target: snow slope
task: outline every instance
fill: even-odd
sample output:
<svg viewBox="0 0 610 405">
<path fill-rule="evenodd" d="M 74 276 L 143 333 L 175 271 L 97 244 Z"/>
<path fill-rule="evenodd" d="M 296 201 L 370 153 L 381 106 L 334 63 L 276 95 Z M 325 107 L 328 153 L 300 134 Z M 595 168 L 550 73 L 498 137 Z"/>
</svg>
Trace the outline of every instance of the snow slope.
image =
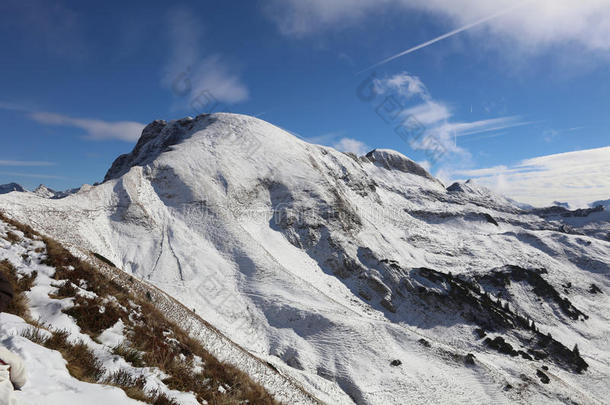
<svg viewBox="0 0 610 405">
<path fill-rule="evenodd" d="M 610 337 L 609 292 L 610 242 L 595 232 L 569 233 L 557 223 L 523 210 L 510 201 L 470 182 L 445 187 L 411 160 L 394 151 L 377 150 L 364 157 L 341 153 L 331 148 L 309 144 L 264 121 L 241 115 L 215 114 L 169 122 L 157 121 L 147 126 L 133 151 L 116 159 L 103 183 L 55 201 L 19 192 L 0 196 L 0 210 L 62 241 L 102 254 L 127 272 L 147 280 L 183 303 L 245 348 L 299 382 L 316 397 L 329 404 L 479 403 L 604 403 L 610 384 L 610 354 L 606 346 Z M 481 327 L 491 339 L 502 336 L 517 351 L 539 355 L 540 360 L 502 353 L 475 332 Z M 598 228 L 608 225 L 608 218 L 602 217 L 575 226 Z M 589 367 L 579 373 L 579 356 Z M 581 356 L 569 354 L 576 343 Z M 500 298 L 501 307 L 487 304 Z"/>
</svg>

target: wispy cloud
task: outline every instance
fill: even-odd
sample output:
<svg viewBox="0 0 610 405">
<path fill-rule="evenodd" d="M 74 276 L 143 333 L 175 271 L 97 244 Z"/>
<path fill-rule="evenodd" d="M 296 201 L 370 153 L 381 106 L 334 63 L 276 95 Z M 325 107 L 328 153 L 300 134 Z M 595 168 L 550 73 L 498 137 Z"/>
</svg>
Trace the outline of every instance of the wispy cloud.
<svg viewBox="0 0 610 405">
<path fill-rule="evenodd" d="M 267 0 L 265 8 L 267 14 L 276 24 L 283 34 L 296 37 L 312 35 L 331 29 L 337 29 L 358 23 L 367 18 L 373 18 L 381 13 L 402 11 L 406 13 L 417 11 L 422 11 L 438 16 L 451 23 L 453 30 L 436 38 L 396 54 L 382 62 L 386 62 L 474 27 L 481 26 L 475 35 L 482 35 L 487 41 L 495 39 L 495 43 L 500 44 L 508 40 L 522 49 L 530 51 L 558 45 L 571 46 L 604 55 L 610 48 L 610 8 L 607 0 L 539 0 L 516 3 L 512 0 L 334 0 Z"/>
<path fill-rule="evenodd" d="M 489 22 L 505 15 L 513 11 L 517 8 L 520 7 L 526 3 L 530 3 L 531 0 L 522 2 L 479 19 L 473 22 L 467 24 L 435 38 L 414 46 L 408 49 L 386 58 L 360 72 L 370 70 L 390 62 L 403 56 L 405 56 L 416 51 L 424 48 L 451 37 L 471 29 Z"/>
<path fill-rule="evenodd" d="M 35 112 L 28 115 L 32 120 L 46 125 L 50 125 L 72 127 L 81 129 L 85 131 L 87 139 L 94 140 L 103 140 L 114 139 L 131 142 L 138 140 L 144 127 L 141 123 L 129 121 L 120 121 L 112 122 L 95 119 L 79 118 L 75 118 L 63 115 L 45 112 Z"/>
<path fill-rule="evenodd" d="M 469 151 L 458 144 L 457 139 L 471 135 L 485 133 L 490 134 L 516 127 L 533 124 L 517 116 L 508 116 L 468 122 L 455 121 L 451 107 L 439 100 L 434 99 L 425 85 L 419 78 L 406 72 L 402 72 L 391 76 L 373 79 L 374 88 L 377 93 L 390 97 L 396 105 L 391 107 L 401 109 L 393 114 L 405 119 L 412 116 L 424 127 L 423 136 L 409 138 L 409 146 L 416 150 L 432 151 L 441 149 L 444 154 L 445 165 L 447 159 L 458 158 L 467 162 L 471 157 Z"/>
<path fill-rule="evenodd" d="M 12 176 L 13 177 L 31 178 L 50 179 L 54 179 L 63 180 L 67 179 L 66 177 L 46 174 L 24 173 L 20 172 L 0 171 L 0 175 Z"/>
<path fill-rule="evenodd" d="M 371 149 L 363 142 L 355 139 L 343 137 L 332 145 L 336 149 L 343 152 L 348 152 L 353 153 L 359 156 L 366 154 Z"/>
<path fill-rule="evenodd" d="M 86 134 L 86 139 L 93 140 L 110 140 L 115 139 L 130 142 L 138 140 L 145 125 L 134 121 L 106 121 L 98 119 L 84 118 L 76 118 L 65 115 L 41 111 L 37 111 L 32 107 L 25 104 L 6 101 L 0 101 L 0 109 L 25 114 L 29 119 L 45 125 L 61 126 L 78 128 L 84 130 Z"/>
<path fill-rule="evenodd" d="M 0 160 L 0 166 L 4 166 L 27 167 L 35 167 L 52 166 L 56 164 L 54 162 L 40 161 L 32 161 L 10 160 Z"/>
<path fill-rule="evenodd" d="M 595 200 L 601 200 L 610 198 L 610 176 L 608 176 L 608 163 L 610 159 L 610 147 L 605 147 L 543 156 L 524 160 L 514 165 L 508 166 L 498 166 L 473 170 L 459 170 L 454 173 L 454 179 L 474 178 L 477 182 L 506 195 L 518 201 L 540 206 L 549 205 L 556 201 L 568 202 L 574 206 L 585 206 Z M 542 194 L 539 190 L 546 190 Z"/>
<path fill-rule="evenodd" d="M 534 124 L 536 122 L 530 121 L 525 121 L 519 116 L 508 116 L 498 118 L 468 122 L 459 122 L 448 124 L 447 130 L 454 132 L 456 137 L 461 137 L 465 136 L 497 131 Z"/>
<path fill-rule="evenodd" d="M 168 22 L 168 33 L 169 47 L 168 58 L 161 83 L 166 88 L 170 90 L 181 101 L 182 107 L 191 107 L 203 94 L 210 95 L 217 101 L 223 103 L 234 103 L 245 101 L 249 96 L 248 88 L 221 55 L 205 52 L 207 56 L 203 56 L 204 50 L 202 49 L 203 25 L 196 17 L 194 13 L 184 8 L 177 8 L 170 12 Z"/>
</svg>

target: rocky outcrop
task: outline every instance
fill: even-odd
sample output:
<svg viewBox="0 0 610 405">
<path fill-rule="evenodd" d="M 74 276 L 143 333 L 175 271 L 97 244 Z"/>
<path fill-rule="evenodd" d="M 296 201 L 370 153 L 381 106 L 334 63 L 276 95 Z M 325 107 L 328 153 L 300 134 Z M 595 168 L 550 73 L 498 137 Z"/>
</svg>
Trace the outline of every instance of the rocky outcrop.
<svg viewBox="0 0 610 405">
<path fill-rule="evenodd" d="M 432 180 L 436 180 L 429 172 L 420 165 L 403 155 L 393 150 L 375 149 L 366 154 L 366 158 L 371 162 L 380 166 L 388 170 L 395 170 L 420 176 Z"/>
<path fill-rule="evenodd" d="M 10 183 L 6 184 L 0 185 L 0 194 L 6 194 L 14 191 L 21 192 L 25 192 L 26 190 L 20 185 L 16 183 Z"/>
</svg>

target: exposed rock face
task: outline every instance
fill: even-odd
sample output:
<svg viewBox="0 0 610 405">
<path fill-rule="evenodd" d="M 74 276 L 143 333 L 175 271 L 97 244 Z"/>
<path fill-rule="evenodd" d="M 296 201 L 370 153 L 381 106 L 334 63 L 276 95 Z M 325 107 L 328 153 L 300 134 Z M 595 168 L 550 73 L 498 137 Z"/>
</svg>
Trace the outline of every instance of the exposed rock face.
<svg viewBox="0 0 610 405">
<path fill-rule="evenodd" d="M 398 170 L 405 173 L 409 173 L 424 177 L 431 180 L 437 180 L 420 165 L 403 155 L 393 150 L 376 149 L 366 154 L 366 158 L 370 161 L 383 167 L 389 170 Z"/>
<path fill-rule="evenodd" d="M 104 181 L 118 178 L 128 172 L 131 167 L 136 166 L 142 166 L 152 162 L 158 156 L 162 153 L 169 150 L 170 147 L 179 143 L 194 132 L 205 127 L 211 120 L 208 114 L 203 114 L 193 118 L 189 117 L 168 123 L 163 120 L 156 120 L 149 124 L 144 128 L 141 136 L 131 153 L 120 155 L 114 162 L 104 177 Z"/>
</svg>

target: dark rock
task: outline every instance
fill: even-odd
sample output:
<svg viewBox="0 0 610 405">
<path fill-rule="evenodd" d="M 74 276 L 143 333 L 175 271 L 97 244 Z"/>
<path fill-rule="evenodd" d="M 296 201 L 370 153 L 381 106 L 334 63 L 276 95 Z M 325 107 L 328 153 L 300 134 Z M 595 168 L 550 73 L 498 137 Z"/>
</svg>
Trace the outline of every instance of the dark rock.
<svg viewBox="0 0 610 405">
<path fill-rule="evenodd" d="M 396 313 L 397 310 L 391 301 L 384 298 L 384 299 L 381 300 L 381 305 L 387 310 L 393 313 Z"/>
<path fill-rule="evenodd" d="M 431 344 L 426 339 L 422 338 L 418 340 L 418 343 L 425 347 L 430 348 L 431 346 Z"/>
<path fill-rule="evenodd" d="M 533 360 L 532 356 L 531 356 L 527 353 L 523 351 L 519 350 L 518 353 L 523 358 L 527 360 Z"/>
<path fill-rule="evenodd" d="M 396 367 L 401 365 L 403 361 L 396 359 L 394 360 L 389 364 L 392 366 Z"/>
<path fill-rule="evenodd" d="M 161 120 L 154 121 L 145 127 L 136 145 L 130 153 L 121 155 L 114 161 L 104 178 L 104 182 L 113 179 L 118 178 L 126 173 L 134 166 L 143 166 L 151 162 L 161 153 L 170 149 L 171 146 L 178 144 L 188 137 L 194 132 L 193 127 L 197 125 L 198 129 L 202 129 L 213 121 L 207 114 L 201 114 L 194 119 L 186 118 L 172 122 L 168 122 Z"/>
<path fill-rule="evenodd" d="M 484 213 L 483 215 L 487 222 L 494 224 L 495 226 L 499 226 L 498 222 L 489 214 L 488 213 Z"/>
<path fill-rule="evenodd" d="M 475 360 L 476 358 L 472 353 L 468 353 L 465 357 L 464 362 L 469 365 L 473 365 L 475 364 Z"/>
<path fill-rule="evenodd" d="M 490 347 L 503 354 L 506 354 L 514 357 L 518 355 L 517 351 L 513 349 L 512 345 L 510 343 L 506 342 L 504 338 L 499 336 L 494 339 L 488 338 L 485 339 L 484 343 Z"/>
<path fill-rule="evenodd" d="M 548 273 L 543 269 L 526 269 L 518 266 L 510 265 L 503 268 L 493 270 L 493 271 L 478 278 L 479 282 L 483 283 L 487 282 L 498 288 L 504 288 L 512 282 L 525 282 L 533 287 L 533 291 L 538 297 L 552 300 L 558 305 L 564 314 L 574 320 L 578 320 L 581 317 L 588 319 L 588 316 L 574 306 L 567 298 L 563 298 L 557 290 L 549 283 L 544 279 L 542 275 Z"/>
<path fill-rule="evenodd" d="M 436 181 L 436 179 L 421 166 L 405 156 L 397 152 L 389 150 L 378 150 L 376 149 L 366 154 L 366 159 L 389 170 L 397 170 L 402 172 L 414 174 L 423 177 Z"/>
<path fill-rule="evenodd" d="M 536 373 L 540 380 L 543 384 L 549 384 L 550 380 L 548 376 L 542 371 L 538 369 Z"/>
</svg>

